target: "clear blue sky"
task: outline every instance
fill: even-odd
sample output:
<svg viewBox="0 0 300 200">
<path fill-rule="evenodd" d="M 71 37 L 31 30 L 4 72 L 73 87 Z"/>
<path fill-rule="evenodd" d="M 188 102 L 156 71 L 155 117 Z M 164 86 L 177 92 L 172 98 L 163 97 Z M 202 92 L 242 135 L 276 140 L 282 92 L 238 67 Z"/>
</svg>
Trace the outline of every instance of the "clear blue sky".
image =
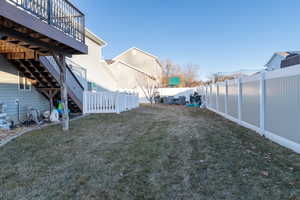
<svg viewBox="0 0 300 200">
<path fill-rule="evenodd" d="M 208 73 L 219 72 L 228 72 L 243 69 L 257 69 L 263 66 L 275 51 L 300 50 L 300 0 L 294 0 L 285 1 L 281 0 L 176 0 L 72 0 L 86 15 L 86 23 L 87 27 L 107 42 L 108 46 L 104 48 L 104 58 L 111 58 L 130 47 L 135 46 L 151 53 L 162 59 L 168 58 L 179 64 L 193 63 L 200 65 L 200 77 L 205 77 Z"/>
</svg>

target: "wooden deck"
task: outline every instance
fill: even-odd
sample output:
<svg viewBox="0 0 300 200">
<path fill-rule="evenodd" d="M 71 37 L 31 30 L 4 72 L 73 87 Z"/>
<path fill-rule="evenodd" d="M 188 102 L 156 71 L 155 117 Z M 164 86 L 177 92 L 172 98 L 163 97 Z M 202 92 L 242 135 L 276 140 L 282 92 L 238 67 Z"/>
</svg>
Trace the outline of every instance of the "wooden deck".
<svg viewBox="0 0 300 200">
<path fill-rule="evenodd" d="M 76 54 L 86 54 L 88 50 L 85 44 L 85 32 L 84 15 L 67 0 L 50 0 L 46 1 L 38 0 L 0 0 L 0 54 L 10 61 L 21 72 L 30 79 L 35 87 L 50 100 L 53 106 L 53 100 L 60 100 L 62 91 L 67 94 L 64 102 L 68 101 L 71 111 L 80 112 L 83 107 L 83 87 L 72 72 L 67 65 L 59 68 L 55 62 L 49 63 L 45 56 L 60 55 L 64 57 Z M 62 90 L 62 85 L 65 85 L 66 90 Z M 61 74 L 61 68 L 65 71 Z"/>
<path fill-rule="evenodd" d="M 23 46 L 27 48 L 32 49 L 47 56 L 51 52 L 56 52 L 63 53 L 67 55 L 78 54 L 86 54 L 88 51 L 87 47 L 84 42 L 84 40 L 79 40 L 71 35 L 48 23 L 35 16 L 31 13 L 12 4 L 5 0 L 0 0 L 0 33 L 1 39 L 13 43 L 19 41 L 23 42 Z"/>
</svg>

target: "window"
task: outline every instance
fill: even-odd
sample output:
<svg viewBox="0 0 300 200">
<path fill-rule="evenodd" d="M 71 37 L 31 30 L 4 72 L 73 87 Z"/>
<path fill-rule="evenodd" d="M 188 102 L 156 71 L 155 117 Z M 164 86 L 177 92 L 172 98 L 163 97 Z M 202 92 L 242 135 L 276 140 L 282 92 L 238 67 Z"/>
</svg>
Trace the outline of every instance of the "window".
<svg viewBox="0 0 300 200">
<path fill-rule="evenodd" d="M 92 82 L 88 82 L 88 91 L 92 91 Z"/>
<path fill-rule="evenodd" d="M 23 73 L 19 72 L 19 90 L 24 91 L 30 91 L 31 89 L 31 84 L 30 80 L 26 77 L 25 77 Z"/>
<path fill-rule="evenodd" d="M 97 91 L 96 86 L 96 84 L 92 82 L 88 82 L 88 91 L 95 92 Z"/>
</svg>

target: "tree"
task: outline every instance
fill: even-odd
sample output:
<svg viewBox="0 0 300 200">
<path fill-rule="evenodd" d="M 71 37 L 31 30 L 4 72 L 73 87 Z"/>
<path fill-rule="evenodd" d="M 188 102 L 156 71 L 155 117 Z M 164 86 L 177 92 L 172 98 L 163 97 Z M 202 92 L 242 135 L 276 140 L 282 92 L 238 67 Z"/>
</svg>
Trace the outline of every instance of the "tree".
<svg viewBox="0 0 300 200">
<path fill-rule="evenodd" d="M 169 79 L 172 77 L 179 77 L 181 82 L 178 86 L 179 87 L 194 87 L 199 85 L 202 83 L 197 78 L 199 70 L 199 66 L 195 64 L 189 64 L 185 66 L 181 66 L 177 64 L 175 64 L 169 59 L 168 59 L 164 61 L 161 61 L 163 70 L 162 69 L 163 73 L 161 82 L 163 87 L 169 87 Z"/>
<path fill-rule="evenodd" d="M 209 81 L 213 83 L 220 82 L 224 82 L 226 80 L 230 80 L 239 78 L 247 76 L 245 73 L 241 72 L 224 73 L 218 72 L 219 73 L 214 73 L 209 76 L 208 79 L 211 80 Z"/>
<path fill-rule="evenodd" d="M 157 77 L 153 77 L 146 74 L 140 73 L 136 75 L 136 81 L 139 88 L 142 92 L 147 100 L 148 101 L 152 104 L 154 103 L 154 98 L 157 92 L 157 90 L 159 86 L 159 80 Z"/>
<path fill-rule="evenodd" d="M 194 64 L 189 64 L 185 66 L 183 70 L 184 80 L 185 87 L 193 87 L 199 85 L 200 82 L 197 79 L 199 68 L 199 66 Z"/>
<path fill-rule="evenodd" d="M 162 67 L 162 75 L 161 79 L 162 87 L 168 87 L 169 78 L 176 76 L 179 76 L 181 74 L 181 70 L 179 65 L 174 64 L 170 59 L 166 59 L 168 60 L 161 61 Z"/>
</svg>

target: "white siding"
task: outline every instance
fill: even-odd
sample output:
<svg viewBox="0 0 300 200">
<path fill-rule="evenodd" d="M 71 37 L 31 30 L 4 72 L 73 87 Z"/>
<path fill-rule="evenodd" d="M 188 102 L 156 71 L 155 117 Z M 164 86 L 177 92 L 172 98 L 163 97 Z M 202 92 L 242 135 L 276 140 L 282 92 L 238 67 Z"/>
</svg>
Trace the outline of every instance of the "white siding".
<svg viewBox="0 0 300 200">
<path fill-rule="evenodd" d="M 112 72 L 110 71 L 109 67 L 105 61 L 101 60 L 102 58 L 102 47 L 98 44 L 92 40 L 88 38 L 86 38 L 86 45 L 88 46 L 89 50 L 87 55 L 76 55 L 71 58 L 71 60 L 87 70 L 87 78 L 89 82 L 94 82 L 97 86 L 97 91 L 114 91 L 117 89 L 117 85 L 116 81 L 113 76 Z"/>
<path fill-rule="evenodd" d="M 135 89 L 139 87 L 138 80 L 139 82 L 138 77 L 139 77 L 141 73 L 119 62 L 113 63 L 115 64 L 110 65 L 110 69 L 111 69 L 117 81 L 117 85 L 118 89 Z"/>
<path fill-rule="evenodd" d="M 140 51 L 134 48 L 132 48 L 132 49 L 119 57 L 118 56 L 118 60 L 120 60 L 143 71 L 144 72 L 154 77 L 160 78 L 162 74 L 162 70 L 160 65 L 158 63 L 155 58 Z"/>
</svg>

